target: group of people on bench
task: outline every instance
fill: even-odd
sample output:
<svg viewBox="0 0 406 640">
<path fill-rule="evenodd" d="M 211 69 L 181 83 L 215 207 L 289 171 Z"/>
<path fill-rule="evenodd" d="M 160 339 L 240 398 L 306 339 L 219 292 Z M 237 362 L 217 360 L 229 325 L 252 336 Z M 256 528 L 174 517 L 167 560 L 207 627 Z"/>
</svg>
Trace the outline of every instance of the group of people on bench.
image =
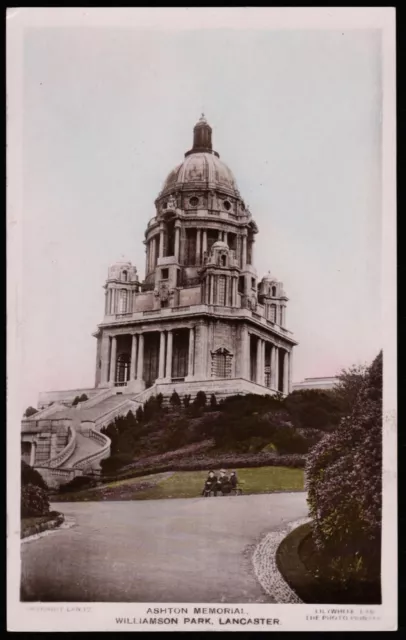
<svg viewBox="0 0 406 640">
<path fill-rule="evenodd" d="M 217 476 L 214 471 L 210 471 L 204 486 L 202 494 L 205 497 L 209 497 L 212 493 L 215 497 L 218 494 L 225 495 L 237 492 L 238 482 L 237 476 L 235 471 L 232 471 L 229 476 L 225 470 L 221 470 L 218 477 Z"/>
</svg>

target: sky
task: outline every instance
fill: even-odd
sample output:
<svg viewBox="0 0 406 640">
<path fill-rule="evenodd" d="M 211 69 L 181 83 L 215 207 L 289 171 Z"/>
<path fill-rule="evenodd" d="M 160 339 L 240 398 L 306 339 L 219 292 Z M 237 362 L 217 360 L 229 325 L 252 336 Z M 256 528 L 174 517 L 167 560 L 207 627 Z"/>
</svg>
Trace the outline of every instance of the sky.
<svg viewBox="0 0 406 640">
<path fill-rule="evenodd" d="M 104 316 L 104 284 L 109 263 L 130 258 L 143 279 L 145 260 L 144 233 L 148 220 L 155 215 L 154 202 L 167 175 L 192 145 L 193 127 L 203 111 L 213 130 L 213 147 L 234 173 L 240 192 L 259 227 L 255 248 L 255 262 L 260 278 L 269 270 L 283 282 L 288 296 L 287 325 L 299 343 L 294 352 L 294 383 L 306 377 L 334 375 L 351 364 L 370 362 L 381 348 L 381 38 L 378 30 L 269 30 L 238 29 L 148 30 L 114 27 L 27 28 L 24 38 L 22 150 L 23 255 L 22 274 L 23 321 L 20 333 L 23 357 L 20 385 L 22 409 L 36 404 L 39 391 L 93 387 L 96 361 L 96 339 L 91 336 Z"/>
</svg>

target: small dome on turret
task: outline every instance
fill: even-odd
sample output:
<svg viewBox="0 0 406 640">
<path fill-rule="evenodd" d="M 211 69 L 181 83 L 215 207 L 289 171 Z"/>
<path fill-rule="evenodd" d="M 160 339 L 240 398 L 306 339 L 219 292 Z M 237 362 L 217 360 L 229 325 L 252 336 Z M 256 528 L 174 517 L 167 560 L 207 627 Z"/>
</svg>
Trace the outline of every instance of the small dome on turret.
<svg viewBox="0 0 406 640">
<path fill-rule="evenodd" d="M 229 246 L 224 242 L 220 240 L 217 241 L 212 244 L 212 250 L 215 249 L 229 250 Z"/>
</svg>

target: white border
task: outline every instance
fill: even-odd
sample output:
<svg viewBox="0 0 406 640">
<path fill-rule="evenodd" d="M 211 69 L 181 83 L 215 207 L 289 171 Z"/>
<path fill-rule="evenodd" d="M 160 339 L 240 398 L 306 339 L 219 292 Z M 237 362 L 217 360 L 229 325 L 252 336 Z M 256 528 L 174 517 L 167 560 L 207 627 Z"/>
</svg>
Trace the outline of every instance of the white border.
<svg viewBox="0 0 406 640">
<path fill-rule="evenodd" d="M 329 8 L 168 8 L 141 9 L 111 8 L 14 8 L 7 11 L 7 230 L 8 241 L 7 262 L 7 322 L 8 404 L 7 408 L 8 516 L 7 525 L 8 576 L 8 631 L 99 631 L 118 630 L 175 631 L 173 627 L 124 627 L 115 624 L 115 616 L 131 617 L 144 615 L 149 603 L 136 604 L 90 603 L 82 613 L 68 612 L 74 605 L 37 606 L 19 602 L 20 549 L 19 532 L 19 473 L 20 425 L 18 383 L 21 360 L 19 329 L 21 325 L 22 208 L 21 137 L 23 100 L 22 89 L 22 63 L 24 30 L 29 27 L 77 26 L 96 27 L 123 26 L 127 28 L 174 30 L 227 28 L 232 29 L 380 29 L 382 33 L 383 87 L 383 197 L 382 306 L 384 365 L 384 408 L 383 541 L 382 574 L 383 605 L 372 608 L 378 619 L 365 621 L 349 619 L 313 620 L 317 606 L 300 604 L 240 605 L 254 617 L 280 618 L 280 625 L 275 627 L 248 626 L 231 628 L 238 631 L 283 630 L 317 631 L 324 630 L 393 630 L 397 628 L 397 513 L 396 498 L 397 462 L 396 411 L 397 403 L 396 330 L 396 143 L 395 8 Z M 222 630 L 229 631 L 231 627 L 182 625 L 179 630 Z M 177 603 L 159 606 L 184 606 L 190 609 L 195 605 Z M 351 607 L 356 613 L 362 607 Z"/>
</svg>

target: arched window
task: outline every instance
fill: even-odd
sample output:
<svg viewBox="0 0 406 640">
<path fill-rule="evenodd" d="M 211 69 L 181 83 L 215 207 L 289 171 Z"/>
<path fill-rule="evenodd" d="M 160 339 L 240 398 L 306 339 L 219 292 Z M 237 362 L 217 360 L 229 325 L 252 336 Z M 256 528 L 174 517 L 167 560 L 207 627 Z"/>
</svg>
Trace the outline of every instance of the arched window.
<svg viewBox="0 0 406 640">
<path fill-rule="evenodd" d="M 128 295 L 128 291 L 124 289 L 122 289 L 120 294 L 119 307 L 119 313 L 126 313 L 127 311 Z"/>
<path fill-rule="evenodd" d="M 221 257 L 221 266 L 225 267 L 226 265 L 226 256 L 224 253 Z"/>
<path fill-rule="evenodd" d="M 216 351 L 212 353 L 212 376 L 218 378 L 231 378 L 232 368 L 232 355 L 226 348 L 221 348 Z"/>
<path fill-rule="evenodd" d="M 272 291 L 271 293 L 272 297 L 276 297 L 276 286 L 272 286 Z"/>
<path fill-rule="evenodd" d="M 128 272 L 125 270 L 123 270 L 121 275 L 122 277 L 122 281 L 127 282 L 128 276 Z"/>
</svg>

